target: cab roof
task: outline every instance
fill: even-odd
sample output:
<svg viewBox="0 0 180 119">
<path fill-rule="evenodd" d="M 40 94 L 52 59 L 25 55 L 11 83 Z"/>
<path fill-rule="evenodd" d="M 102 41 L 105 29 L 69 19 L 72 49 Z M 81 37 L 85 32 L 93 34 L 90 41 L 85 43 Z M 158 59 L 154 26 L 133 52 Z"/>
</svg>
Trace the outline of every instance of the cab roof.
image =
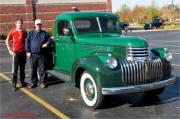
<svg viewBox="0 0 180 119">
<path fill-rule="evenodd" d="M 56 17 L 56 20 L 66 20 L 70 21 L 76 19 L 82 18 L 86 18 L 90 17 L 93 18 L 91 17 L 104 16 L 113 18 L 117 18 L 117 16 L 111 13 L 101 12 L 68 12 L 61 14 Z"/>
</svg>

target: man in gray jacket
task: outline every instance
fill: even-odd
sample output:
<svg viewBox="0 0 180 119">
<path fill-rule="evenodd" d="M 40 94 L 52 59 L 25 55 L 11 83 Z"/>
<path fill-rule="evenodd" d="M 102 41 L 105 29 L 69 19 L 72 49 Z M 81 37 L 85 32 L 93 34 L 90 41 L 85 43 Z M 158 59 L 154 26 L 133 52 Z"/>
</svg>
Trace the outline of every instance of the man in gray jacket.
<svg viewBox="0 0 180 119">
<path fill-rule="evenodd" d="M 45 31 L 41 29 L 42 27 L 42 21 L 40 19 L 36 19 L 38 20 L 35 20 L 35 29 L 30 31 L 26 38 L 25 44 L 25 48 L 26 52 L 28 58 L 30 58 L 31 66 L 32 69 L 31 74 L 31 80 L 32 84 L 27 87 L 32 88 L 33 88 L 37 86 L 38 79 L 37 76 L 37 68 L 39 68 L 40 80 L 40 86 L 41 88 L 45 88 L 45 84 L 44 83 L 46 75 L 45 68 L 45 55 L 44 48 L 48 47 L 52 42 L 52 40 L 49 34 Z"/>
</svg>

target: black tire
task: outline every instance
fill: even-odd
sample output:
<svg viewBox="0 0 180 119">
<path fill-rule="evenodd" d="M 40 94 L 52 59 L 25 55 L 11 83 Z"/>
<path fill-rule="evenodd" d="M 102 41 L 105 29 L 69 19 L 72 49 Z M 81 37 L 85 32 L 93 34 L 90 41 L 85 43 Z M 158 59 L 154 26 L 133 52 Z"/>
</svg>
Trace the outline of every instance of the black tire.
<svg viewBox="0 0 180 119">
<path fill-rule="evenodd" d="M 160 89 L 151 90 L 146 92 L 147 95 L 150 95 L 155 96 L 161 94 L 164 90 L 166 88 L 158 88 Z"/>
<path fill-rule="evenodd" d="M 97 86 L 92 76 L 86 71 L 81 75 L 80 82 L 80 88 L 82 97 L 85 103 L 88 107 L 95 108 L 95 109 L 97 108 L 101 108 L 103 104 L 104 100 L 104 94 L 103 96 L 100 90 Z"/>
<path fill-rule="evenodd" d="M 143 28 L 146 30 L 148 30 L 148 28 L 146 27 Z"/>
</svg>

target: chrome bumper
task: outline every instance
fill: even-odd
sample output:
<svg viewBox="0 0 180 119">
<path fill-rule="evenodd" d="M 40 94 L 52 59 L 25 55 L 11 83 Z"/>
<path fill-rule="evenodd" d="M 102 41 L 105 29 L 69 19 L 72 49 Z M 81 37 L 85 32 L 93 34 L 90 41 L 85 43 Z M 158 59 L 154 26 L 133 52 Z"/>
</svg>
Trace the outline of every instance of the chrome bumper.
<svg viewBox="0 0 180 119">
<path fill-rule="evenodd" d="M 102 88 L 102 94 L 105 95 L 115 95 L 120 94 L 131 93 L 142 92 L 155 89 L 161 88 L 169 85 L 174 83 L 176 79 L 176 77 L 174 76 L 172 76 L 168 79 L 163 81 L 146 84 L 133 86 L 116 87 L 114 88 Z"/>
</svg>

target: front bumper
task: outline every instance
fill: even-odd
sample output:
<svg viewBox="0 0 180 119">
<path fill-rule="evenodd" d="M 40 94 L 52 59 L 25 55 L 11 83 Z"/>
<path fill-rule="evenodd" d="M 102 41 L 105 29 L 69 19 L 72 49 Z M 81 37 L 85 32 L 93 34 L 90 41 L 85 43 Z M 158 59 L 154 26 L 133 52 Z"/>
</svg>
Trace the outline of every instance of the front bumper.
<svg viewBox="0 0 180 119">
<path fill-rule="evenodd" d="M 174 83 L 176 81 L 176 77 L 175 76 L 171 76 L 169 79 L 158 82 L 151 83 L 147 84 L 132 86 L 119 87 L 111 88 L 102 88 L 102 94 L 105 95 L 115 95 L 120 94 L 131 93 L 142 92 L 156 89 L 161 88 L 162 88 L 169 85 Z"/>
</svg>

